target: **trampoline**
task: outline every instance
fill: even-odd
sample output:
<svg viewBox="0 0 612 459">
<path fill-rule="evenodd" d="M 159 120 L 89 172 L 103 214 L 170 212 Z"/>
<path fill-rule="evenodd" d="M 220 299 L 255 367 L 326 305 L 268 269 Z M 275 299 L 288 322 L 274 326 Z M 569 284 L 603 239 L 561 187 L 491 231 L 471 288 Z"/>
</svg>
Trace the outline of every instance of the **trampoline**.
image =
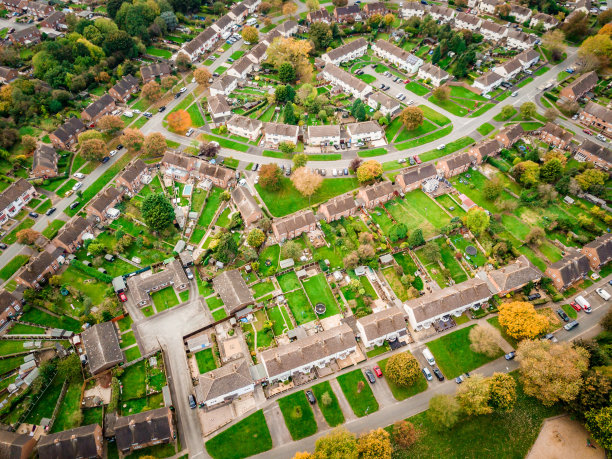
<svg viewBox="0 0 612 459">
<path fill-rule="evenodd" d="M 465 250 L 467 254 L 471 256 L 475 256 L 477 254 L 477 250 L 474 246 L 470 245 L 468 246 L 467 246 Z"/>
<path fill-rule="evenodd" d="M 326 306 L 322 303 L 317 303 L 315 306 L 315 312 L 319 315 L 321 315 L 325 313 L 326 311 Z"/>
</svg>

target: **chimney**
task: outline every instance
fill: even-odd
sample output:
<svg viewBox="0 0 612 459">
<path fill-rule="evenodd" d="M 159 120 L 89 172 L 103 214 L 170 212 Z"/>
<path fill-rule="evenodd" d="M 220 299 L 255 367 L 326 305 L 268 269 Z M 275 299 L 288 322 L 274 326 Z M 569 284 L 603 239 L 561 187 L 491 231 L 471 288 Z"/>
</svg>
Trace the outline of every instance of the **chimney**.
<svg viewBox="0 0 612 459">
<path fill-rule="evenodd" d="M 130 430 L 132 430 L 132 432 L 135 428 L 135 423 L 134 419 L 131 419 L 129 422 L 128 427 L 129 425 Z"/>
</svg>

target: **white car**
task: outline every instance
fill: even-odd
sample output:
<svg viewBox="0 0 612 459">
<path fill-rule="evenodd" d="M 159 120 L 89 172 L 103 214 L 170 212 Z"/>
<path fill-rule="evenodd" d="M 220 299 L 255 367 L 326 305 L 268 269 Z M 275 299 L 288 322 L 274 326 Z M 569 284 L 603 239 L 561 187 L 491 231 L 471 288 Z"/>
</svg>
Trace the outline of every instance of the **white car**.
<svg viewBox="0 0 612 459">
<path fill-rule="evenodd" d="M 109 152 L 109 156 L 112 157 L 116 155 L 118 151 L 117 150 L 113 150 Z"/>
<path fill-rule="evenodd" d="M 186 87 L 182 87 L 179 92 L 182 93 L 184 93 L 187 89 Z"/>
<path fill-rule="evenodd" d="M 82 183 L 81 182 L 77 182 L 72 188 L 73 191 L 77 191 L 78 190 L 82 187 Z"/>
<path fill-rule="evenodd" d="M 336 169 L 333 169 L 332 174 L 333 172 L 333 176 L 337 176 L 338 174 Z"/>
<path fill-rule="evenodd" d="M 438 146 L 437 149 L 439 150 L 443 150 L 446 146 L 445 144 L 442 144 Z"/>
<path fill-rule="evenodd" d="M 133 113 L 134 112 L 127 111 L 122 114 L 126 117 L 131 118 L 134 116 Z"/>
<path fill-rule="evenodd" d="M 492 99 L 490 98 L 492 97 L 488 94 L 483 95 L 484 98 L 488 100 Z"/>
<path fill-rule="evenodd" d="M 259 176 L 256 176 L 254 180 L 254 183 L 257 184 L 259 180 Z"/>
<path fill-rule="evenodd" d="M 188 137 L 192 135 L 194 131 L 194 129 L 192 128 L 188 128 L 190 129 L 186 132 L 186 136 L 188 136 Z"/>
<path fill-rule="evenodd" d="M 409 100 L 408 105 L 413 105 L 414 103 L 414 101 L 413 100 Z"/>
<path fill-rule="evenodd" d="M 605 290 L 601 288 L 597 288 L 596 291 L 600 297 L 607 301 L 608 300 L 611 298 L 610 294 Z"/>
<path fill-rule="evenodd" d="M 137 109 L 133 109 L 133 112 L 137 114 L 141 114 L 142 113 L 141 111 Z"/>
<path fill-rule="evenodd" d="M 78 172 L 73 174 L 75 178 L 80 179 L 82 179 L 86 176 L 82 173 L 80 173 Z"/>
</svg>

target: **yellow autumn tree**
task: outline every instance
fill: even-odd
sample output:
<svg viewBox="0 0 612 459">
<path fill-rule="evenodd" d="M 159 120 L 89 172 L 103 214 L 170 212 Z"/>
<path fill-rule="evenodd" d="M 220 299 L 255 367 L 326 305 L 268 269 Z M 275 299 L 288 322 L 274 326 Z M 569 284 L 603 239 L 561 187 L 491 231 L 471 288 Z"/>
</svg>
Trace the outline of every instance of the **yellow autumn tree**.
<svg viewBox="0 0 612 459">
<path fill-rule="evenodd" d="M 179 109 L 169 115 L 167 119 L 170 129 L 174 132 L 178 133 L 182 133 L 186 132 L 191 125 L 191 119 L 189 114 L 185 110 Z"/>
<path fill-rule="evenodd" d="M 499 315 L 498 317 L 499 323 L 507 334 L 512 337 L 519 340 L 530 338 L 534 338 L 546 330 L 549 324 L 549 319 L 545 316 L 537 313 L 532 303 L 516 301 L 504 304 L 499 307 Z"/>
<path fill-rule="evenodd" d="M 312 65 L 308 59 L 313 47 L 312 43 L 308 40 L 297 40 L 293 38 L 289 38 L 277 37 L 267 49 L 267 62 L 271 64 L 278 70 L 283 63 L 290 63 L 296 70 L 297 75 L 300 80 L 304 82 L 312 81 Z"/>
</svg>

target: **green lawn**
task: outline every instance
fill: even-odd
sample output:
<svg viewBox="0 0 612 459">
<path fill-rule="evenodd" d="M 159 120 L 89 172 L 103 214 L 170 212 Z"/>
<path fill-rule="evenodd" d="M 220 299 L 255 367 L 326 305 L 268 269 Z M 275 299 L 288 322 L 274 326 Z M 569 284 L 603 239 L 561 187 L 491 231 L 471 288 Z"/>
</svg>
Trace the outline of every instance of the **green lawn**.
<svg viewBox="0 0 612 459">
<path fill-rule="evenodd" d="M 173 287 L 171 286 L 150 294 L 157 311 L 158 312 L 168 309 L 179 304 L 179 299 L 176 294 Z"/>
<path fill-rule="evenodd" d="M 146 53 L 152 56 L 161 57 L 166 59 L 170 59 L 172 57 L 172 53 L 170 51 L 153 47 L 147 47 L 146 49 Z"/>
<path fill-rule="evenodd" d="M 358 152 L 358 156 L 364 158 L 374 157 L 383 155 L 387 153 L 387 150 L 384 148 L 376 148 L 376 149 L 361 151 Z"/>
<path fill-rule="evenodd" d="M 40 334 L 44 334 L 45 332 L 44 328 L 41 328 L 23 324 L 15 324 L 9 329 L 8 333 L 9 335 L 13 334 L 14 335 Z"/>
<path fill-rule="evenodd" d="M 286 293 L 300 287 L 300 282 L 297 276 L 293 270 L 289 272 L 277 277 L 277 281 L 278 281 L 283 292 Z"/>
<path fill-rule="evenodd" d="M 268 246 L 264 248 L 261 252 L 259 256 L 259 272 L 263 278 L 275 273 L 278 268 L 279 259 L 280 255 L 280 246 L 276 244 L 277 245 Z"/>
<path fill-rule="evenodd" d="M 198 352 L 194 354 L 197 362 L 198 368 L 201 374 L 211 371 L 217 368 L 213 353 L 212 348 L 208 348 Z"/>
<path fill-rule="evenodd" d="M 271 292 L 275 289 L 274 284 L 270 281 L 266 281 L 268 282 L 261 282 L 252 286 L 253 289 L 255 293 L 253 298 L 259 298 Z"/>
<path fill-rule="evenodd" d="M 561 307 L 566 314 L 573 320 L 577 318 L 577 312 L 572 306 L 568 304 L 565 304 L 561 306 Z"/>
<path fill-rule="evenodd" d="M 224 304 L 221 298 L 217 297 L 210 297 L 206 299 L 207 307 L 208 305 L 209 310 L 213 311 L 223 306 Z"/>
<path fill-rule="evenodd" d="M 124 351 L 127 363 L 137 359 L 141 357 L 141 354 L 138 347 L 136 346 L 135 346 Z"/>
<path fill-rule="evenodd" d="M 61 228 L 66 224 L 66 222 L 62 220 L 52 220 L 48 225 L 42 232 L 42 234 L 50 240 L 54 238 L 58 233 Z"/>
<path fill-rule="evenodd" d="M 295 188 L 289 178 L 283 177 L 281 180 L 281 186 L 279 191 L 271 191 L 264 189 L 258 184 L 255 186 L 258 192 L 273 216 L 279 217 L 287 215 L 309 206 L 322 202 L 356 188 L 360 185 L 355 178 L 346 178 L 324 179 L 321 186 L 309 201 L 308 199 L 303 197 Z"/>
<path fill-rule="evenodd" d="M 30 257 L 26 255 L 17 255 L 6 264 L 0 271 L 0 279 L 7 280 L 17 272 L 21 267 L 27 263 Z"/>
<path fill-rule="evenodd" d="M 396 138 L 394 142 L 401 142 L 422 136 L 438 129 L 438 126 L 432 123 L 427 120 L 424 120 L 422 125 L 415 129 L 411 130 L 403 129 Z"/>
<path fill-rule="evenodd" d="M 303 391 L 299 391 L 278 400 L 279 406 L 283 415 L 286 425 L 294 441 L 313 435 L 317 430 L 317 424 L 311 407 Z"/>
<path fill-rule="evenodd" d="M 491 132 L 495 129 L 494 126 L 489 123 L 483 123 L 478 129 L 477 127 L 477 131 L 482 135 L 485 136 Z"/>
<path fill-rule="evenodd" d="M 400 401 L 417 394 L 426 390 L 428 386 L 425 378 L 421 371 L 419 372 L 418 379 L 412 386 L 408 387 L 399 386 L 386 377 L 386 366 L 388 362 L 388 358 L 377 362 L 386 379 L 386 381 L 395 399 Z"/>
<path fill-rule="evenodd" d="M 469 332 L 475 325 L 461 329 L 430 342 L 427 345 L 433 354 L 437 364 L 445 376 L 450 379 L 455 378 L 463 373 L 471 371 L 503 355 L 503 351 L 500 348 L 497 355 L 492 358 L 473 352 L 470 348 Z"/>
<path fill-rule="evenodd" d="M 77 333 L 81 331 L 81 326 L 78 321 L 65 315 L 59 318 L 51 315 L 45 312 L 35 308 L 32 308 L 23 314 L 22 319 L 27 322 L 29 322 L 50 328 L 60 328 Z"/>
<path fill-rule="evenodd" d="M 136 343 L 135 334 L 131 331 L 121 335 L 121 348 L 126 348 Z"/>
<path fill-rule="evenodd" d="M 318 317 L 323 318 L 341 313 L 331 290 L 323 273 L 321 273 L 307 279 L 302 282 L 307 295 L 309 298 L 312 305 L 316 305 L 318 303 L 323 303 L 326 307 L 326 312 Z"/>
<path fill-rule="evenodd" d="M 268 309 L 267 312 L 269 318 L 273 323 L 273 331 L 275 336 L 280 336 L 286 331 L 294 328 L 287 311 L 283 305 Z"/>
<path fill-rule="evenodd" d="M 205 443 L 207 452 L 215 459 L 239 459 L 243 458 L 267 451 L 272 449 L 272 439 L 262 410 L 259 410 L 246 418 L 235 424 L 223 432 L 217 435 Z"/>
<path fill-rule="evenodd" d="M 239 151 L 243 152 L 247 152 L 250 146 L 225 138 L 211 135 L 207 134 L 202 134 L 203 139 L 209 141 L 215 141 L 219 143 L 221 147 Z"/>
<path fill-rule="evenodd" d="M 419 96 L 423 96 L 429 93 L 430 91 L 428 88 L 422 85 L 415 81 L 411 81 L 411 82 L 405 85 L 405 88 Z"/>
<path fill-rule="evenodd" d="M 438 99 L 432 95 L 428 100 L 432 103 L 440 107 L 457 116 L 462 117 L 468 115 L 468 109 L 456 103 L 451 99 L 444 101 Z"/>
<path fill-rule="evenodd" d="M 386 136 L 388 143 L 392 142 L 399 130 L 402 128 L 403 124 L 401 119 L 402 118 L 398 116 L 387 126 L 386 131 Z"/>
<path fill-rule="evenodd" d="M 340 386 L 347 400 L 356 416 L 361 417 L 374 412 L 380 408 L 375 398 L 369 385 L 360 369 L 358 369 L 340 376 L 337 379 Z"/>
<path fill-rule="evenodd" d="M 447 135 L 451 133 L 453 129 L 453 125 L 449 125 L 444 127 L 444 128 L 428 134 L 424 136 L 407 141 L 396 145 L 397 150 L 406 150 L 414 148 L 434 141 Z M 425 161 L 433 158 L 424 159 L 422 154 L 421 157 Z"/>
<path fill-rule="evenodd" d="M 34 225 L 35 221 L 30 218 L 26 218 L 15 227 L 12 231 L 8 233 L 2 241 L 8 245 L 10 245 L 16 242 L 17 238 L 17 233 L 22 230 L 30 228 Z"/>
<path fill-rule="evenodd" d="M 122 400 L 126 400 L 143 397 L 146 393 L 146 374 L 145 361 L 143 360 L 124 369 L 123 373 L 119 379 L 123 386 L 121 398 Z"/>
<path fill-rule="evenodd" d="M 331 428 L 344 423 L 345 418 L 335 394 L 332 389 L 330 384 L 327 380 L 311 387 L 315 397 L 317 399 L 318 405 L 327 423 Z M 325 394 L 329 394 L 329 401 L 326 405 L 322 400 Z"/>
<path fill-rule="evenodd" d="M 300 289 L 286 294 L 286 297 L 289 308 L 298 325 L 310 322 L 316 319 L 316 315 L 313 308 L 309 302 L 307 297 L 303 290 Z"/>
<path fill-rule="evenodd" d="M 66 394 L 61 404 L 54 424 L 51 433 L 61 432 L 62 431 L 71 429 L 79 426 L 81 421 L 81 410 L 80 405 L 81 387 L 84 382 L 80 379 L 69 383 Z"/>
<path fill-rule="evenodd" d="M 444 115 L 425 105 L 419 105 L 418 107 L 422 110 L 425 117 L 426 118 L 441 126 L 444 126 L 451 123 L 450 119 Z"/>
</svg>

